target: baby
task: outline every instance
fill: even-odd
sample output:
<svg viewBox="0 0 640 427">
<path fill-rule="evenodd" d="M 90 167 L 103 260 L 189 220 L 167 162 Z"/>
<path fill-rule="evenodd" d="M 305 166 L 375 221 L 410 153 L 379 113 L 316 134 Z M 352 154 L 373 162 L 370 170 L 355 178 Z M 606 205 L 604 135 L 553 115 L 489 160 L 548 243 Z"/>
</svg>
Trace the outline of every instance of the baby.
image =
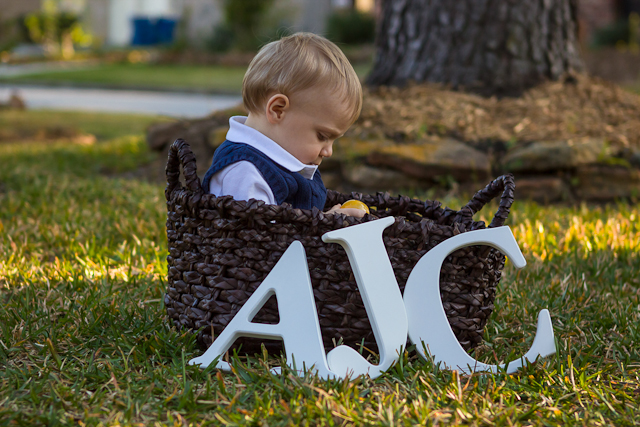
<svg viewBox="0 0 640 427">
<path fill-rule="evenodd" d="M 344 134 L 358 117 L 362 107 L 362 90 L 358 77 L 342 51 L 334 44 L 323 37 L 310 33 L 297 33 L 265 45 L 252 60 L 243 80 L 242 97 L 249 116 L 236 116 L 229 118 L 230 127 L 225 141 L 215 152 L 212 164 L 203 179 L 203 190 L 217 196 L 230 195 L 239 200 L 258 199 L 270 204 L 290 203 L 294 208 L 307 209 L 315 207 L 323 211 L 326 199 L 326 189 L 317 168 L 325 157 L 331 157 L 333 142 Z M 340 213 L 360 217 L 365 214 L 362 210 L 345 208 L 335 205 L 327 213 Z"/>
</svg>

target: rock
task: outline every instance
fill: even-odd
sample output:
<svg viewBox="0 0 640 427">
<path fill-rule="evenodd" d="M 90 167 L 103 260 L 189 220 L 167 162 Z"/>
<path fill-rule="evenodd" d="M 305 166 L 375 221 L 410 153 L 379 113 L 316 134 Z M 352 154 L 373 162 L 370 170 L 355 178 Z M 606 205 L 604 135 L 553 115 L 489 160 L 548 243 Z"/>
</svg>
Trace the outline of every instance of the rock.
<svg viewBox="0 0 640 427">
<path fill-rule="evenodd" d="M 399 171 L 387 169 L 383 169 L 361 164 L 348 163 L 344 165 L 342 170 L 344 178 L 351 184 L 359 188 L 374 191 L 389 191 L 405 189 L 425 187 L 425 183 L 415 178 L 410 177 Z"/>
<path fill-rule="evenodd" d="M 322 179 L 324 184 L 327 189 L 335 190 L 341 188 L 343 179 L 340 173 L 333 171 L 328 172 L 322 172 Z"/>
<path fill-rule="evenodd" d="M 421 142 L 409 144 L 398 144 L 375 148 L 367 158 L 369 165 L 390 167 L 414 178 L 436 181 L 444 177 L 451 177 L 457 182 L 478 181 L 485 181 L 491 176 L 491 165 L 488 157 L 483 153 L 458 141 L 451 139 L 432 138 Z"/>
<path fill-rule="evenodd" d="M 183 122 L 161 122 L 159 123 L 155 123 L 150 125 L 147 130 L 147 143 L 150 148 L 155 151 L 161 151 L 170 145 L 175 139 L 171 139 L 175 136 L 185 132 L 187 125 Z"/>
<path fill-rule="evenodd" d="M 509 151 L 502 160 L 503 170 L 507 172 L 540 172 L 572 169 L 585 164 L 594 163 L 607 154 L 607 146 L 604 139 L 590 138 L 563 141 L 542 141 L 533 143 L 529 145 L 515 148 Z"/>
<path fill-rule="evenodd" d="M 9 109 L 24 110 L 26 109 L 26 105 L 23 99 L 18 93 L 14 92 L 13 92 L 10 97 L 8 104 Z"/>
<path fill-rule="evenodd" d="M 163 123 L 157 123 L 150 126 L 147 132 L 147 142 L 150 148 L 157 151 L 167 151 L 169 146 L 178 138 L 184 139 L 190 146 L 196 158 L 196 162 L 200 171 L 205 170 L 210 165 L 213 154 L 215 150 L 209 143 L 209 136 L 212 130 L 220 127 L 220 121 L 213 117 L 209 117 L 204 119 Z"/>
<path fill-rule="evenodd" d="M 635 169 L 622 166 L 602 165 L 589 165 L 577 169 L 575 193 L 578 198 L 595 201 L 609 201 L 621 198 L 638 197 L 640 194 L 640 170 Z"/>
<path fill-rule="evenodd" d="M 528 199 L 543 203 L 548 203 L 567 200 L 570 194 L 568 185 L 559 177 L 542 176 L 538 177 L 518 177 L 515 182 L 516 184 L 516 199 Z"/>
<path fill-rule="evenodd" d="M 334 142 L 333 149 L 333 155 L 330 159 L 335 159 L 341 162 L 346 161 L 364 159 L 372 152 L 383 147 L 390 147 L 395 145 L 394 141 L 382 139 L 365 139 L 347 136 L 344 136 Z"/>
<path fill-rule="evenodd" d="M 208 143 L 211 148 L 216 149 L 226 140 L 226 135 L 229 130 L 229 126 L 221 126 L 213 129 L 209 132 L 208 139 Z"/>
<path fill-rule="evenodd" d="M 10 109 L 19 110 L 26 110 L 26 105 L 22 97 L 14 90 L 10 95 L 9 101 L 5 102 L 0 102 L 0 110 Z"/>
<path fill-rule="evenodd" d="M 640 168 L 640 149 L 635 149 L 634 151 L 633 149 L 629 157 L 629 161 L 631 165 L 637 168 Z"/>
<path fill-rule="evenodd" d="M 364 139 L 347 136 L 345 136 L 333 142 L 333 155 L 323 160 L 320 168 L 324 178 L 325 171 L 332 171 L 342 172 L 344 164 L 351 163 L 356 163 L 363 164 L 368 154 L 377 148 L 384 146 L 393 145 L 392 141 L 377 139 Z"/>
<path fill-rule="evenodd" d="M 240 115 L 245 113 L 244 109 L 240 106 L 217 111 L 209 116 L 199 119 L 157 123 L 151 125 L 147 130 L 147 142 L 150 148 L 157 151 L 161 151 L 167 148 L 175 139 L 180 138 L 184 139 L 193 147 L 194 143 L 206 143 L 208 149 L 213 153 L 213 149 L 209 143 L 209 139 L 213 130 L 228 127 L 229 117 L 236 115 Z"/>
<path fill-rule="evenodd" d="M 341 159 L 334 155 L 334 156 L 328 158 L 324 158 L 319 168 L 324 177 L 325 172 L 336 172 L 340 173 L 342 161 Z"/>
</svg>

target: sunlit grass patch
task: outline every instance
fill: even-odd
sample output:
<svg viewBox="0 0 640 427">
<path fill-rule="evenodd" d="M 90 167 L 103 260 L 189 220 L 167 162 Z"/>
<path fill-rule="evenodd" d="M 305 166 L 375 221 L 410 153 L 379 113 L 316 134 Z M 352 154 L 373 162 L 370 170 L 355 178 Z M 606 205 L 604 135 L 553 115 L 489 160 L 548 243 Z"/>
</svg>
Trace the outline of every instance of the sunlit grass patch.
<svg viewBox="0 0 640 427">
<path fill-rule="evenodd" d="M 108 114 L 92 112 L 74 111 L 27 110 L 1 110 L 0 115 L 0 142 L 13 142 L 29 140 L 43 131 L 64 129 L 72 131 L 77 130 L 96 136 L 99 141 L 135 134 L 143 134 L 150 124 L 160 121 L 171 121 L 172 119 L 150 115 L 134 114 Z"/>
<path fill-rule="evenodd" d="M 640 346 L 639 205 L 579 206 L 544 206 L 516 200 L 508 221 L 529 264 L 518 272 L 507 262 L 483 345 L 474 352 L 479 359 L 493 363 L 521 356 L 532 343 L 537 313 L 545 307 L 551 311 L 559 353 L 513 374 L 458 376 L 406 352 L 389 372 L 375 380 L 325 381 L 309 376 L 298 378 L 285 368 L 283 375 L 272 375 L 268 369 L 282 361 L 272 357 L 232 358 L 233 373 L 187 366 L 186 361 L 201 353 L 191 333 L 176 330 L 165 318 L 164 303 L 167 246 L 165 231 L 166 211 L 163 186 L 120 178 L 121 174 L 154 160 L 141 135 L 117 135 L 86 146 L 62 141 L 0 143 L 0 227 L 0 425 L 47 425 L 60 424 L 113 425 L 266 424 L 275 425 L 432 425 L 439 423 L 482 425 L 632 425 L 640 422 Z M 488 222 L 497 206 L 491 204 L 476 216 Z M 465 201 L 446 200 L 455 209 Z"/>
<path fill-rule="evenodd" d="M 586 259 L 599 251 L 610 251 L 616 255 L 637 253 L 640 248 L 640 221 L 638 207 L 620 203 L 616 205 L 588 207 L 585 203 L 578 207 L 569 208 L 560 206 L 544 209 L 532 204 L 528 204 L 514 211 L 510 222 L 521 247 L 535 257 L 543 260 L 565 254 L 575 254 Z"/>
<path fill-rule="evenodd" d="M 163 227 L 163 194 L 160 188 L 140 182 L 108 178 L 99 174 L 109 171 L 121 172 L 150 160 L 152 154 L 147 151 L 145 142 L 139 137 L 125 137 L 92 146 L 74 146 L 63 144 L 13 144 L 0 147 L 0 160 L 14 166 L 0 172 L 0 181 L 3 185 L 1 220 L 3 231 L 2 259 L 14 266 L 8 271 L 15 271 L 18 264 L 25 268 L 21 275 L 35 268 L 41 269 L 43 263 L 51 267 L 53 260 L 77 263 L 84 269 L 96 271 L 95 262 L 106 264 L 108 259 L 116 259 L 114 269 L 121 268 L 121 263 L 136 258 L 135 269 L 147 270 L 147 260 L 158 258 L 162 252 L 159 246 L 166 245 Z M 54 269 L 54 277 L 61 273 Z"/>
</svg>

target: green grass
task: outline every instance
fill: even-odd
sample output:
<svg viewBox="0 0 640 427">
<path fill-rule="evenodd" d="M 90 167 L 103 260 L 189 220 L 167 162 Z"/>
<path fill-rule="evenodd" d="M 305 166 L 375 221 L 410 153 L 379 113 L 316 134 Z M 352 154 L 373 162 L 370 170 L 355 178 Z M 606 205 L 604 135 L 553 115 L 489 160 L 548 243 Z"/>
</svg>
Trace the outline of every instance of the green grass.
<svg viewBox="0 0 640 427">
<path fill-rule="evenodd" d="M 234 362 L 233 374 L 187 366 L 185 362 L 200 353 L 191 334 L 174 329 L 166 320 L 163 302 L 166 268 L 165 206 L 162 186 L 111 177 L 153 160 L 156 155 L 148 152 L 142 136 L 118 134 L 92 145 L 19 141 L 0 144 L 0 257 L 0 425 L 240 425 L 432 425 L 444 423 L 478 425 L 632 425 L 640 423 L 640 279 L 638 275 L 640 236 L 640 205 L 546 207 L 517 201 L 508 220 L 529 264 L 519 272 L 507 265 L 492 317 L 486 330 L 486 344 L 475 353 L 484 361 L 506 360 L 521 354 L 532 344 L 538 310 L 549 308 L 557 337 L 558 354 L 512 375 L 476 375 L 462 378 L 406 353 L 398 364 L 376 380 L 322 381 L 312 377 L 298 378 L 287 371 L 281 376 L 270 375 L 267 367 L 279 361 L 264 357 Z M 488 221 L 496 205 L 484 209 L 479 216 Z M 117 118 L 105 116 L 110 126 L 116 127 Z M 455 209 L 460 200 L 445 201 Z"/>
<path fill-rule="evenodd" d="M 354 70 L 358 76 L 359 76 L 361 81 L 364 81 L 371 70 L 373 64 L 371 63 L 354 63 L 353 66 Z"/>
<path fill-rule="evenodd" d="M 640 81 L 636 81 L 636 82 L 623 85 L 623 89 L 624 88 L 629 91 L 638 94 L 640 94 Z"/>
<path fill-rule="evenodd" d="M 246 67 L 236 67 L 181 65 L 163 65 L 115 63 L 99 65 L 95 67 L 74 70 L 46 72 L 15 77 L 0 78 L 0 82 L 33 83 L 49 85 L 54 84 L 61 85 L 68 84 L 125 88 L 157 88 L 199 90 L 218 92 L 240 92 L 243 78 Z"/>
<path fill-rule="evenodd" d="M 168 121 L 173 119 L 149 115 L 133 114 L 109 114 L 89 112 L 40 110 L 21 111 L 17 110 L 7 110 L 0 113 L 0 135 L 5 139 L 27 139 L 37 134 L 39 130 L 47 130 L 62 128 L 78 131 L 95 135 L 98 140 L 106 140 L 122 136 L 134 134 L 142 134 L 150 124 L 160 121 Z"/>
<path fill-rule="evenodd" d="M 16 83 L 52 85 L 72 85 L 126 88 L 169 89 L 182 90 L 198 90 L 210 92 L 233 93 L 240 93 L 246 67 L 206 66 L 184 65 L 163 65 L 115 63 L 73 70 L 59 70 L 15 77 L 0 77 L 0 83 L 12 82 Z M 371 68 L 371 64 L 355 64 L 354 68 L 360 77 L 364 78 Z"/>
</svg>

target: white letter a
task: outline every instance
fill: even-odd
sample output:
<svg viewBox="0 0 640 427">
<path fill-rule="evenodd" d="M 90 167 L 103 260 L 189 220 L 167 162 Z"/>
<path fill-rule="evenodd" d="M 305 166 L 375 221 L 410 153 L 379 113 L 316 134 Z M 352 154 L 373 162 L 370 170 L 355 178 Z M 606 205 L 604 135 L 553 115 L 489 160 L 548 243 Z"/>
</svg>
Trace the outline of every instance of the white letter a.
<svg viewBox="0 0 640 427">
<path fill-rule="evenodd" d="M 190 360 L 188 364 L 199 364 L 203 369 L 226 352 L 236 339 L 242 336 L 269 339 L 283 339 L 287 360 L 287 365 L 301 373 L 313 366 L 320 377 L 327 378 L 334 376 L 329 370 L 321 336 L 317 313 L 304 249 L 300 241 L 295 241 L 289 247 L 269 274 L 213 343 L 202 356 Z M 280 320 L 277 325 L 252 323 L 254 317 L 273 294 L 276 295 Z M 216 367 L 223 370 L 231 370 L 230 364 L 218 359 Z"/>
</svg>

